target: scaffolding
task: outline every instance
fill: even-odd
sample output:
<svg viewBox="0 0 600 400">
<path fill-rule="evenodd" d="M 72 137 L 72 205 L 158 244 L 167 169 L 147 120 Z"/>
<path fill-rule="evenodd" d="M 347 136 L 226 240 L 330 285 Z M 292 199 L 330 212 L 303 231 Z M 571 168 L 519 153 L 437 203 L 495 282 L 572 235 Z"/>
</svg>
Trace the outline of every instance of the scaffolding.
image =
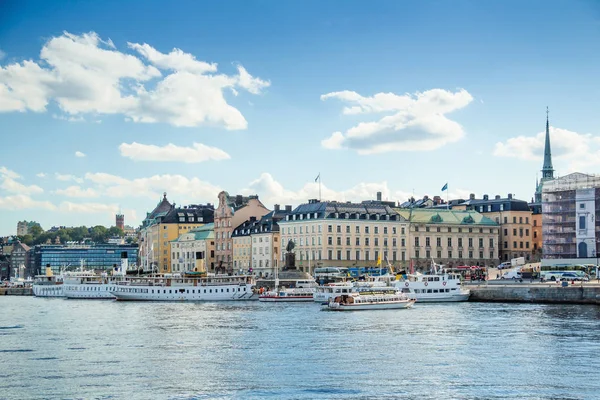
<svg viewBox="0 0 600 400">
<path fill-rule="evenodd" d="M 577 245 L 577 192 L 586 189 L 593 189 L 595 202 L 593 214 L 595 237 L 600 239 L 600 175 L 595 175 L 578 173 L 574 173 L 569 175 L 544 182 L 542 192 L 542 221 L 543 259 L 573 259 L 578 258 Z M 598 239 L 595 239 L 593 250 L 594 258 L 598 253 Z"/>
</svg>

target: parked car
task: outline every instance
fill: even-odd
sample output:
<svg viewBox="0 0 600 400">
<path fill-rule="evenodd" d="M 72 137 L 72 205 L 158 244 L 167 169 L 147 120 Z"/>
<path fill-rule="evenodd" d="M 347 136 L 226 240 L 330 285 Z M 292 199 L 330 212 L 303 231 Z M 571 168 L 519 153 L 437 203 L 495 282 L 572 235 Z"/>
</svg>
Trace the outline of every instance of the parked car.
<svg viewBox="0 0 600 400">
<path fill-rule="evenodd" d="M 504 262 L 500 264 L 499 263 L 498 268 L 499 270 L 511 268 L 512 267 L 511 262 Z"/>
<path fill-rule="evenodd" d="M 514 279 L 514 280 L 523 278 L 522 277 L 522 275 L 520 271 L 515 270 L 511 270 L 504 273 L 501 277 L 501 279 Z"/>
<path fill-rule="evenodd" d="M 566 273 L 563 273 L 560 279 L 562 281 L 586 281 L 590 279 L 586 276 L 583 277 L 578 275 L 574 273 L 568 272 L 564 272 Z"/>
</svg>

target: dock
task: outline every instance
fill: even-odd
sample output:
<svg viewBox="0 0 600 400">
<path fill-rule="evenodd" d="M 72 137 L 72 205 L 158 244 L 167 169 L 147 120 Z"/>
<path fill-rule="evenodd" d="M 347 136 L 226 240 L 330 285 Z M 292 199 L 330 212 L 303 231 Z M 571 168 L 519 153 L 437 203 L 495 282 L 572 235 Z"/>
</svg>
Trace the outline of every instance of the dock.
<svg viewBox="0 0 600 400">
<path fill-rule="evenodd" d="M 596 282 L 590 283 L 574 282 L 565 282 L 547 282 L 542 283 L 538 282 L 517 282 L 492 281 L 475 284 L 468 284 L 464 286 L 472 291 L 469 301 L 488 302 L 510 302 L 533 303 L 576 304 L 595 304 L 600 305 L 600 283 Z"/>
<path fill-rule="evenodd" d="M 15 287 L 0 287 L 0 296 L 10 295 L 17 296 L 33 296 L 33 289 L 31 288 Z"/>
</svg>

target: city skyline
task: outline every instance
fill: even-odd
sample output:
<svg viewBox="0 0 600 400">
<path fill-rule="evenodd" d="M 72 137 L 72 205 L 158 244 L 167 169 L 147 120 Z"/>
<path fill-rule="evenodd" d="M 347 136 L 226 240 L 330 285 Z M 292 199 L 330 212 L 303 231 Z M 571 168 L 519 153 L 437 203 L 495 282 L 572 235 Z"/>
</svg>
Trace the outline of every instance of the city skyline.
<svg viewBox="0 0 600 400">
<path fill-rule="evenodd" d="M 594 78 L 600 57 L 589 49 L 600 40 L 597 17 L 600 7 L 594 2 L 542 2 L 486 4 L 466 0 L 453 3 L 344 3 L 344 7 L 314 2 L 299 4 L 263 3 L 261 14 L 252 3 L 237 3 L 233 10 L 226 5 L 182 2 L 177 9 L 164 10 L 158 2 L 129 2 L 125 5 L 111 1 L 100 4 L 73 3 L 58 10 L 45 2 L 11 3 L 0 30 L 0 124 L 3 128 L 0 165 L 0 235 L 16 234 L 17 220 L 36 220 L 46 229 L 54 225 L 111 225 L 119 209 L 125 214 L 125 224 L 136 227 L 167 191 L 169 200 L 178 204 L 217 203 L 218 192 L 257 194 L 270 210 L 275 203 L 299 205 L 322 194 L 323 200 L 356 201 L 373 199 L 380 190 L 384 200 L 404 202 L 410 196 L 468 198 L 469 193 L 508 196 L 530 201 L 542 168 L 546 114 L 548 106 L 555 177 L 573 172 L 594 173 L 599 163 L 600 140 L 594 93 L 599 84 Z M 117 4 L 121 15 L 112 18 Z"/>
</svg>

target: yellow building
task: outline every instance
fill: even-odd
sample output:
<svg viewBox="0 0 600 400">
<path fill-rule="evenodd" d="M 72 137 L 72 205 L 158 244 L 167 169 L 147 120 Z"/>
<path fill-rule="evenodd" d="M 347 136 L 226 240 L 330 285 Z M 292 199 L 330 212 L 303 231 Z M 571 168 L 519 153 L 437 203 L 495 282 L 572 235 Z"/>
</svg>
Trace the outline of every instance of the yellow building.
<svg viewBox="0 0 600 400">
<path fill-rule="evenodd" d="M 210 223 L 193 229 L 188 232 L 181 235 L 176 239 L 170 242 L 171 264 L 171 271 L 175 273 L 188 272 L 208 272 L 214 269 L 214 250 L 215 246 L 214 237 L 214 224 Z"/>
<path fill-rule="evenodd" d="M 163 193 L 163 198 L 152 212 L 148 213 L 140 228 L 139 237 L 139 260 L 144 271 L 166 273 L 172 272 L 171 264 L 172 260 L 170 253 L 170 242 L 176 239 L 185 233 L 204 224 L 213 222 L 214 208 L 211 204 L 203 205 L 193 205 L 182 207 L 176 207 L 167 200 L 167 194 Z"/>
<path fill-rule="evenodd" d="M 250 233 L 257 223 L 256 218 L 253 217 L 235 228 L 232 233 L 233 253 L 233 271 L 237 273 L 241 272 L 247 274 L 251 267 L 252 251 L 252 245 Z"/>
</svg>

